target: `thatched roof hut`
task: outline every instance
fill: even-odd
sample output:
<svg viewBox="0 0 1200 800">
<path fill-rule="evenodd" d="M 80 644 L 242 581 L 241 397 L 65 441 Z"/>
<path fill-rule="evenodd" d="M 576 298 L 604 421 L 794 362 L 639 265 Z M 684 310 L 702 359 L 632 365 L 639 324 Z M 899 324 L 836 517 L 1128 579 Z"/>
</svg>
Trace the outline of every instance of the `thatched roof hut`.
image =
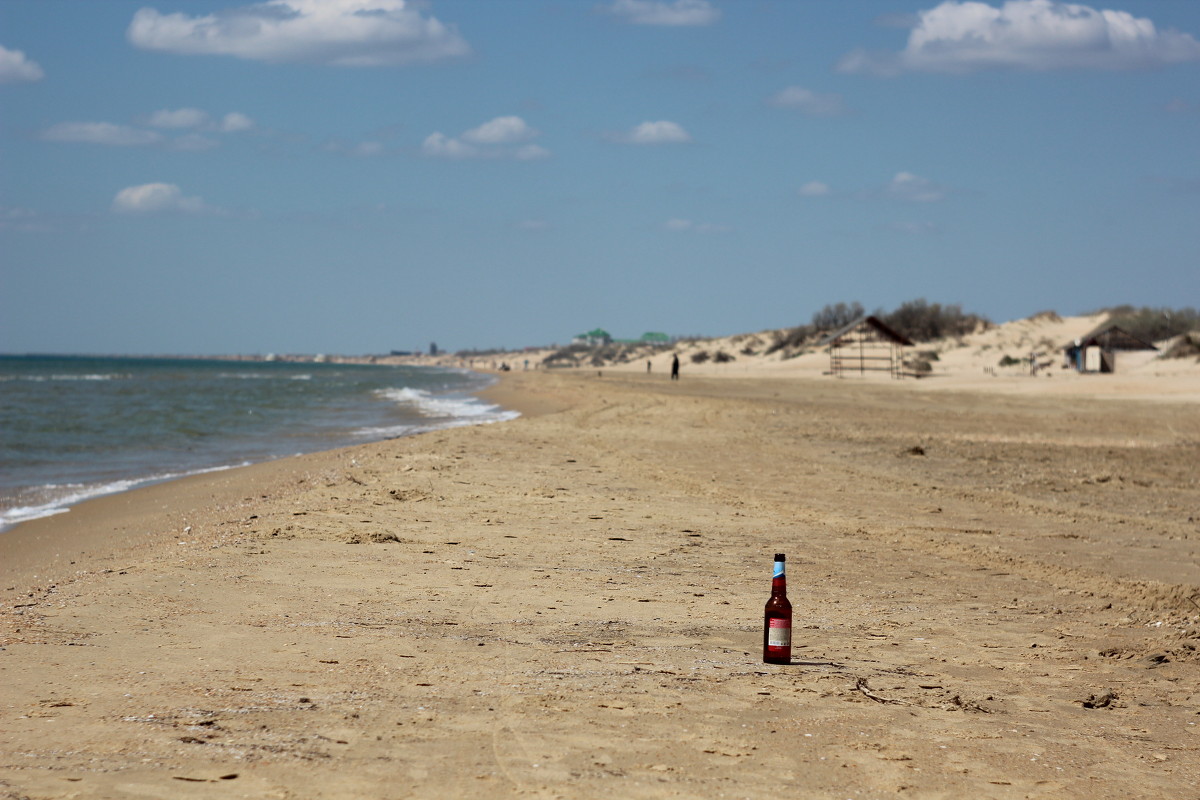
<svg viewBox="0 0 1200 800">
<path fill-rule="evenodd" d="M 903 377 L 903 347 L 912 346 L 913 342 L 874 316 L 865 316 L 826 336 L 817 345 L 821 347 L 828 347 L 830 355 L 830 374 L 840 377 L 855 373 L 862 375 L 870 371 L 887 371 L 894 378 Z"/>
<path fill-rule="evenodd" d="M 1116 351 L 1157 351 L 1156 346 L 1137 337 L 1114 324 L 1106 323 L 1063 347 L 1067 363 L 1080 372 L 1087 372 L 1087 352 L 1092 348 L 1096 348 L 1099 353 L 1098 373 L 1115 373 Z"/>
</svg>

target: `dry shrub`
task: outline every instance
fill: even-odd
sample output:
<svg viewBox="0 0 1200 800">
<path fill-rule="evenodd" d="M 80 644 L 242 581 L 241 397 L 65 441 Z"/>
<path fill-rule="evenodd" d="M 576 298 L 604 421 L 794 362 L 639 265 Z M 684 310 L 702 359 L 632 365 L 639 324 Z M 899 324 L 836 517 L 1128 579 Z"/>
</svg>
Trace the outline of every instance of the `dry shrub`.
<svg viewBox="0 0 1200 800">
<path fill-rule="evenodd" d="M 1178 359 L 1195 357 L 1200 363 L 1200 331 L 1193 331 L 1179 337 L 1160 357 L 1164 359 Z"/>
<path fill-rule="evenodd" d="M 919 342 L 954 337 L 960 337 L 991 327 L 992 323 L 985 317 L 971 313 L 965 313 L 959 304 L 945 305 L 929 303 L 922 298 L 904 303 L 894 311 L 881 317 L 882 321 L 893 329 L 912 340 Z"/>
<path fill-rule="evenodd" d="M 1200 311 L 1194 308 L 1184 308 L 1178 309 L 1124 306 L 1104 310 L 1110 315 L 1108 323 L 1114 324 L 1134 336 L 1148 342 L 1160 341 L 1187 333 L 1200 331 Z"/>
</svg>

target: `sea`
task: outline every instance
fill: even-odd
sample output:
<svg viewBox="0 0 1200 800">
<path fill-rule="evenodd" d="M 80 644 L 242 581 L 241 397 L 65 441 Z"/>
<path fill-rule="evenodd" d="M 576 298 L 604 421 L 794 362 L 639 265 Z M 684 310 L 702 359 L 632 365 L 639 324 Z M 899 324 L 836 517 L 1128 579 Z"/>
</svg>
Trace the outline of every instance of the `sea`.
<svg viewBox="0 0 1200 800">
<path fill-rule="evenodd" d="M 0 356 L 0 532 L 22 521 L 62 513 L 83 500 L 172 479 L 299 454 L 416 434 L 444 428 L 509 420 L 517 414 L 481 400 L 476 394 L 494 379 L 468 370 L 400 365 L 79 356 Z"/>
</svg>

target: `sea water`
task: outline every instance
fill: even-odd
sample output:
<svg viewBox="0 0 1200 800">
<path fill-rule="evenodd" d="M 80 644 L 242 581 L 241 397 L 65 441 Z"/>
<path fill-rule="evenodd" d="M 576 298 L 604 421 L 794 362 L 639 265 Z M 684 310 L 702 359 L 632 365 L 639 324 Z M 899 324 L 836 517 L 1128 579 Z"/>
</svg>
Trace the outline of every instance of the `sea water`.
<svg viewBox="0 0 1200 800">
<path fill-rule="evenodd" d="M 517 415 L 475 397 L 492 379 L 466 370 L 389 365 L 148 358 L 0 356 L 0 531 L 24 520 L 62 512 L 81 500 L 174 478 L 292 455 L 457 426 L 507 420 Z"/>
</svg>

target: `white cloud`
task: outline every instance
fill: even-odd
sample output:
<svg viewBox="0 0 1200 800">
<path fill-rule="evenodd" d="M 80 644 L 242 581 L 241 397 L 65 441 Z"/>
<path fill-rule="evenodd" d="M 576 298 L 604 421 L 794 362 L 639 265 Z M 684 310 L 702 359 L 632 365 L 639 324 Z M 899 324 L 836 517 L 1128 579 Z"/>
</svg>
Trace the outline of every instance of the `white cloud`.
<svg viewBox="0 0 1200 800">
<path fill-rule="evenodd" d="M 44 71 L 37 63 L 29 59 L 23 51 L 10 49 L 0 46 L 0 83 L 32 82 L 41 80 L 44 76 Z"/>
<path fill-rule="evenodd" d="M 42 133 L 42 138 L 49 141 L 99 144 L 111 146 L 145 146 L 158 144 L 163 141 L 162 135 L 154 131 L 144 130 L 128 126 L 102 122 L 66 122 L 53 125 Z"/>
<path fill-rule="evenodd" d="M 174 110 L 160 110 L 139 118 L 146 127 L 102 122 L 67 122 L 55 124 L 42 133 L 42 139 L 49 141 L 99 144 L 113 146 L 138 147 L 158 146 L 177 151 L 203 151 L 219 146 L 220 142 L 202 133 L 232 133 L 253 129 L 254 123 L 247 115 L 231 111 L 218 123 L 207 112 L 193 108 L 183 108 Z M 171 138 L 159 131 L 183 132 Z"/>
<path fill-rule="evenodd" d="M 193 108 L 184 108 L 176 110 L 162 110 L 152 113 L 149 119 L 149 124 L 154 127 L 169 129 L 182 129 L 206 127 L 210 121 L 209 113 Z"/>
<path fill-rule="evenodd" d="M 256 125 L 251 118 L 244 114 L 237 112 L 230 112 L 224 116 L 219 126 L 221 131 L 227 133 L 231 133 L 240 132 L 253 129 Z"/>
<path fill-rule="evenodd" d="M 828 195 L 832 189 L 828 184 L 818 181 L 809 181 L 799 188 L 798 192 L 801 196 L 810 197 L 819 197 Z"/>
<path fill-rule="evenodd" d="M 729 226 L 713 223 L 698 223 L 688 219 L 673 218 L 663 224 L 663 228 L 669 232 L 682 233 L 696 233 L 700 234 L 727 233 L 733 229 Z"/>
<path fill-rule="evenodd" d="M 897 200 L 922 203 L 935 202 L 944 198 L 947 192 L 945 188 L 936 184 L 928 179 L 908 172 L 898 172 L 884 189 L 884 196 Z"/>
<path fill-rule="evenodd" d="M 353 150 L 353 154 L 363 157 L 372 157 L 382 155 L 385 151 L 385 147 L 382 142 L 374 141 L 366 141 L 358 143 Z"/>
<path fill-rule="evenodd" d="M 447 25 L 434 18 L 422 16 L 417 4 L 400 0 L 267 0 L 267 2 L 195 17 L 180 13 L 163 14 L 150 7 L 136 11 L 126 34 L 130 42 L 140 48 L 180 54 L 225 55 L 274 63 L 297 62 L 354 67 L 399 65 L 417 62 L 430 62 L 469 55 L 471 48 L 452 25 Z"/>
<path fill-rule="evenodd" d="M 673 26 L 704 26 L 713 24 L 720 18 L 721 12 L 708 0 L 676 0 L 669 2 L 662 0 L 615 0 L 611 4 L 602 9 L 633 24 L 642 25 Z"/>
<path fill-rule="evenodd" d="M 537 144 L 528 144 L 517 149 L 513 154 L 514 159 L 526 161 L 549 158 L 551 154 L 549 150 Z"/>
<path fill-rule="evenodd" d="M 669 121 L 648 121 L 638 125 L 628 132 L 610 137 L 626 144 L 647 145 L 688 143 L 692 141 L 692 137 L 677 123 Z"/>
<path fill-rule="evenodd" d="M 43 233 L 53 231 L 54 226 L 43 218 L 39 213 L 33 210 L 19 207 L 0 206 L 0 230 L 16 231 L 26 233 Z"/>
<path fill-rule="evenodd" d="M 208 112 L 193 108 L 183 108 L 175 110 L 162 110 L 154 112 L 148 119 L 148 124 L 153 127 L 165 129 L 194 129 L 225 133 L 239 132 L 253 129 L 255 125 L 251 118 L 239 112 L 230 112 L 218 121 L 214 120 Z"/>
<path fill-rule="evenodd" d="M 538 136 L 538 131 L 528 126 L 522 118 L 515 116 L 503 116 L 496 118 L 462 134 L 463 139 L 478 144 L 503 144 L 527 141 Z"/>
<path fill-rule="evenodd" d="M 837 66 L 840 71 L 892 75 L 907 71 L 965 73 L 984 69 L 1007 68 L 1035 70 L 1066 69 L 1133 69 L 1200 60 L 1200 43 L 1192 35 L 1169 29 L 1159 30 L 1152 21 L 1123 11 L 1095 9 L 1089 6 L 1052 0 L 1007 0 L 999 8 L 983 2 L 947 0 L 934 8 L 921 12 L 911 30 L 906 47 L 898 53 L 872 53 L 859 49 L 845 55 Z"/>
<path fill-rule="evenodd" d="M 796 109 L 810 116 L 828 117 L 844 115 L 847 110 L 840 95 L 834 94 L 820 94 L 806 88 L 791 85 L 772 96 L 768 101 L 772 105 L 783 108 L 791 108 Z"/>
<path fill-rule="evenodd" d="M 120 213 L 137 214 L 174 212 L 181 213 L 202 213 L 215 211 L 204 203 L 200 197 L 185 196 L 177 185 L 164 183 L 150 183 L 126 188 L 118 192 L 112 203 L 112 211 Z"/>
<path fill-rule="evenodd" d="M 522 118 L 515 116 L 501 116 L 493 119 L 456 137 L 450 137 L 440 132 L 431 133 L 422 144 L 421 151 L 426 157 L 456 159 L 487 158 L 495 159 L 536 160 L 550 157 L 550 150 L 529 141 L 540 136 L 540 132 L 528 125 Z"/>
<path fill-rule="evenodd" d="M 323 149 L 329 152 L 347 155 L 355 157 L 370 158 L 384 155 L 388 153 L 388 148 L 383 142 L 376 140 L 367 140 L 356 143 L 338 139 L 333 139 L 328 141 L 323 145 Z"/>
<path fill-rule="evenodd" d="M 463 159 L 479 157 L 481 153 L 479 149 L 471 145 L 464 143 L 458 139 L 445 136 L 440 132 L 433 132 L 423 141 L 421 150 L 423 155 L 436 158 Z"/>
</svg>

